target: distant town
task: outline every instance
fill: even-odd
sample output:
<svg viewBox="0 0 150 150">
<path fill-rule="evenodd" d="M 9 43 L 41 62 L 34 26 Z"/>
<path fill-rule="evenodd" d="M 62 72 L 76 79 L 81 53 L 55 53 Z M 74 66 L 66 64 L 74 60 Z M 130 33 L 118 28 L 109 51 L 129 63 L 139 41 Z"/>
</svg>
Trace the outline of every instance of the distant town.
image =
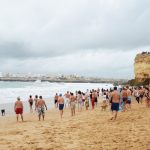
<svg viewBox="0 0 150 150">
<path fill-rule="evenodd" d="M 86 83 L 111 83 L 122 84 L 128 81 L 129 80 L 123 79 L 110 79 L 95 77 L 88 77 L 76 75 L 54 75 L 44 74 L 40 74 L 26 73 L 28 74 L 18 73 L 15 74 L 11 73 L 1 73 L 0 71 L 0 81 L 20 81 L 25 82 L 38 81 L 45 82 L 43 81 L 54 82 L 68 82 L 79 83 L 77 82 Z"/>
</svg>

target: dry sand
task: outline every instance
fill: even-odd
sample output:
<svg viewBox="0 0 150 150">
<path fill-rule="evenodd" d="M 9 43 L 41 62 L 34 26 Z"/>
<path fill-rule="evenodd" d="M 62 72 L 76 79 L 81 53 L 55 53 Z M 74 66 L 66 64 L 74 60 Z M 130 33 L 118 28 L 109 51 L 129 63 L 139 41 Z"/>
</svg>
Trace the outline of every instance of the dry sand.
<svg viewBox="0 0 150 150">
<path fill-rule="evenodd" d="M 63 119 L 60 119 L 59 112 L 58 110 L 54 109 L 46 112 L 46 116 L 45 121 L 37 121 L 37 114 L 28 114 L 24 116 L 25 122 L 16 123 L 15 117 L 0 117 L 0 150 L 6 149 L 7 150 L 146 150 L 150 149 L 150 109 L 146 108 L 145 109 L 145 105 L 137 104 L 135 101 L 132 107 L 132 111 L 124 112 L 119 112 L 118 119 L 114 122 L 109 120 L 110 116 L 109 110 L 102 112 L 99 105 L 94 111 L 88 110 L 89 111 L 83 110 L 83 112 L 77 112 L 75 117 L 70 117 L 70 109 L 65 109 Z"/>
</svg>

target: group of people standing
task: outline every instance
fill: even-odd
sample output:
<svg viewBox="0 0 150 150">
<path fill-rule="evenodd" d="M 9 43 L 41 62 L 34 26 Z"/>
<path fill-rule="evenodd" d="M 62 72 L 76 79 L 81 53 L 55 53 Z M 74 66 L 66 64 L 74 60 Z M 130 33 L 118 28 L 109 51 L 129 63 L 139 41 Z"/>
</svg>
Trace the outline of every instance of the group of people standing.
<svg viewBox="0 0 150 150">
<path fill-rule="evenodd" d="M 60 107 L 62 105 L 62 101 L 60 101 L 60 96 L 62 100 L 63 99 L 63 108 L 66 107 L 72 108 L 71 109 L 71 115 L 74 116 L 75 114 L 76 104 L 78 108 L 78 110 L 80 113 L 85 105 L 85 107 L 87 111 L 90 105 L 90 103 L 91 101 L 92 111 L 96 105 L 97 106 L 99 95 L 100 90 L 98 89 L 99 90 L 94 90 L 94 89 L 90 91 L 87 88 L 87 91 L 85 93 L 80 91 L 76 91 L 75 93 L 67 91 L 62 97 L 62 94 L 58 95 L 57 92 L 54 98 L 55 108 L 59 107 L 59 109 L 61 112 L 62 108 L 62 107 Z"/>
<path fill-rule="evenodd" d="M 37 94 L 33 100 L 32 95 L 30 95 L 28 100 L 30 109 L 30 112 L 33 112 L 33 105 L 35 102 L 35 111 L 39 112 L 38 113 L 39 122 L 41 119 L 41 115 L 44 121 L 45 113 L 45 107 L 47 111 L 47 106 L 45 102 L 42 97 L 43 96 L 39 96 L 38 98 Z M 17 121 L 18 123 L 18 121 L 19 113 L 23 122 L 23 103 L 20 98 L 21 97 L 17 97 L 17 101 L 16 101 L 14 106 L 14 110 L 16 114 Z"/>
<path fill-rule="evenodd" d="M 117 89 L 117 87 L 114 87 L 114 89 L 106 90 L 104 89 L 100 89 L 94 90 L 95 89 L 89 90 L 87 88 L 86 92 L 78 91 L 75 92 L 75 93 L 67 91 L 64 95 L 62 94 L 56 94 L 54 97 L 54 103 L 56 108 L 59 108 L 60 112 L 60 116 L 62 119 L 64 108 L 67 107 L 71 109 L 71 116 L 75 116 L 76 110 L 76 105 L 77 107 L 79 112 L 81 112 L 84 106 L 86 111 L 87 109 L 88 111 L 90 104 L 93 111 L 96 106 L 97 108 L 99 98 L 101 95 L 102 99 L 101 105 L 102 110 L 106 110 L 106 109 L 109 105 L 111 112 L 112 110 L 112 115 L 111 120 L 116 120 L 118 111 L 120 110 L 124 112 L 130 110 L 131 110 L 132 95 L 133 97 L 134 95 L 138 103 L 142 103 L 143 99 L 145 99 L 146 103 L 146 107 L 150 107 L 150 92 L 149 88 L 139 87 L 134 88 L 130 88 L 127 86 L 121 89 Z M 33 112 L 33 104 L 35 104 L 35 109 L 38 113 L 38 119 L 41 120 L 41 115 L 44 121 L 45 113 L 45 108 L 47 111 L 47 106 L 41 95 L 39 98 L 36 94 L 35 98 L 34 98 L 30 95 L 28 100 L 30 108 L 30 112 Z M 14 107 L 14 111 L 16 112 L 17 120 L 18 122 L 18 117 L 20 113 L 21 117 L 22 121 L 23 121 L 23 104 L 19 96 L 16 101 Z"/>
</svg>

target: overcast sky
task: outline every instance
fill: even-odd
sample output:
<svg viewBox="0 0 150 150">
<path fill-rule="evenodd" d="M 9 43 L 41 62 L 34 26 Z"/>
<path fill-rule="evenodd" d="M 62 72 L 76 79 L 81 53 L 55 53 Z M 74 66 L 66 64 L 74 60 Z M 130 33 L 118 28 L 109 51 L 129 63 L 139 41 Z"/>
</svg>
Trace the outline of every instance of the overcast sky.
<svg viewBox="0 0 150 150">
<path fill-rule="evenodd" d="M 0 0 L 0 72 L 26 73 L 30 72 L 37 73 L 64 74 L 76 74 L 88 76 L 94 76 L 110 78 L 134 78 L 134 71 L 133 65 L 136 54 L 145 50 L 150 50 L 150 0 L 23 0 L 4 0 L 6 1 Z"/>
</svg>

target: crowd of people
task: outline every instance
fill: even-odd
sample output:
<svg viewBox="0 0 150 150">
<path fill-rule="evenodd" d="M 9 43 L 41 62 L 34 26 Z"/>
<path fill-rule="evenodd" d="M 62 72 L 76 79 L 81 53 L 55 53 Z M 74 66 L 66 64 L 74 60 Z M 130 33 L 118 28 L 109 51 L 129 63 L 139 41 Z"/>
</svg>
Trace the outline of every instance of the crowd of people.
<svg viewBox="0 0 150 150">
<path fill-rule="evenodd" d="M 127 86 L 117 90 L 117 86 L 112 89 L 107 90 L 103 89 L 104 88 L 95 90 L 94 89 L 90 90 L 87 89 L 86 92 L 78 91 L 75 92 L 75 93 L 68 91 L 64 94 L 65 95 L 56 93 L 54 97 L 54 103 L 55 107 L 59 109 L 61 119 L 63 116 L 64 108 L 69 108 L 71 111 L 71 116 L 75 116 L 76 110 L 76 106 L 79 113 L 80 112 L 85 108 L 87 111 L 90 107 L 93 111 L 98 105 L 99 107 L 98 103 L 101 98 L 100 107 L 102 111 L 106 111 L 107 108 L 110 108 L 107 110 L 111 110 L 112 114 L 111 120 L 116 120 L 118 112 L 118 111 L 122 111 L 123 112 L 131 110 L 131 103 L 134 96 L 138 104 L 143 103 L 144 100 L 146 103 L 146 107 L 150 108 L 150 89 L 147 87 L 140 87 L 130 88 Z M 34 105 L 34 109 L 38 114 L 38 118 L 40 122 L 41 118 L 42 117 L 44 121 L 45 113 L 45 108 L 47 111 L 47 106 L 41 95 L 38 98 L 37 94 L 34 99 L 31 94 L 28 100 L 31 114 L 33 111 L 33 103 Z M 21 118 L 23 122 L 23 104 L 19 96 L 16 101 L 14 107 L 14 111 L 16 112 L 17 120 L 18 122 L 18 117 L 20 113 L 21 117 Z"/>
</svg>

